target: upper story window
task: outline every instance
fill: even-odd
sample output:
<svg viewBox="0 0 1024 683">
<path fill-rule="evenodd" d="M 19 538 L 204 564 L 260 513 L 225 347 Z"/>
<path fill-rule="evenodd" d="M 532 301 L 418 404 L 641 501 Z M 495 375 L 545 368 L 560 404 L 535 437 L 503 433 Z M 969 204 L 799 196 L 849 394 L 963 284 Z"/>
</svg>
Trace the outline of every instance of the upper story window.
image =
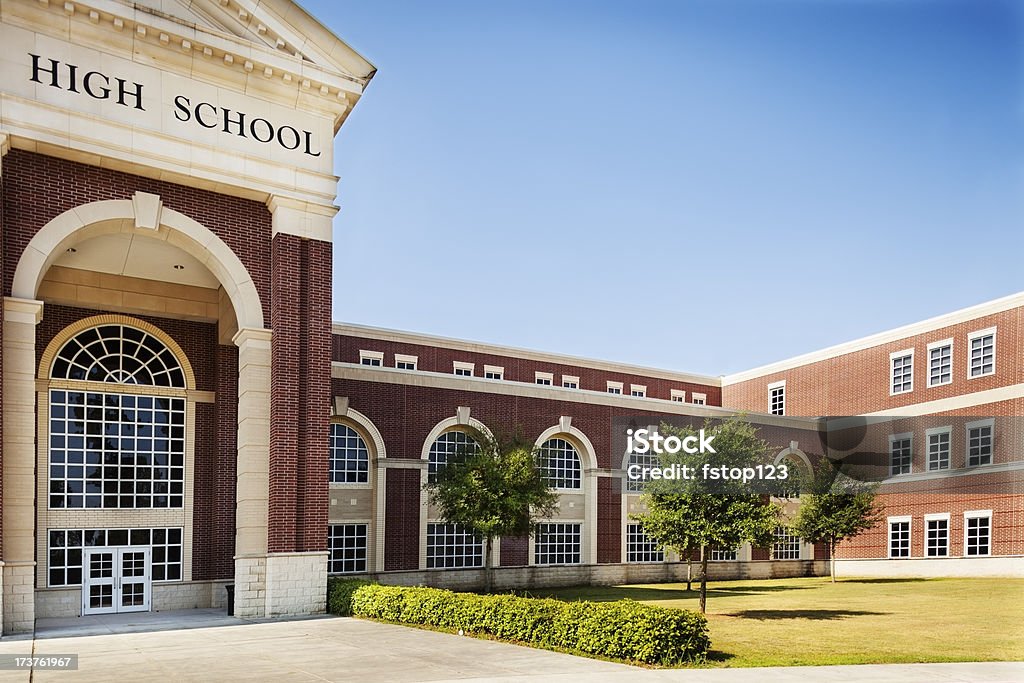
<svg viewBox="0 0 1024 683">
<path fill-rule="evenodd" d="M 891 376 L 890 394 L 892 395 L 909 392 L 913 390 L 913 349 L 890 353 L 890 364 Z"/>
<path fill-rule="evenodd" d="M 676 402 L 685 402 L 686 398 L 686 390 L 671 389 L 670 392 L 671 401 Z"/>
<path fill-rule="evenodd" d="M 579 389 L 579 377 L 564 375 L 562 375 L 562 387 L 569 389 Z"/>
<path fill-rule="evenodd" d="M 479 449 L 479 444 L 471 435 L 465 432 L 452 430 L 441 434 L 431 446 L 428 456 L 428 483 L 436 482 L 437 473 L 446 466 L 452 457 Z"/>
<path fill-rule="evenodd" d="M 969 366 L 969 378 L 980 377 L 995 374 L 995 344 L 996 328 L 990 328 L 972 333 L 968 336 L 970 353 Z"/>
<path fill-rule="evenodd" d="M 986 419 L 966 424 L 967 438 L 967 466 L 971 467 L 991 464 L 993 460 L 993 439 L 994 419 Z"/>
<path fill-rule="evenodd" d="M 580 456 L 574 446 L 567 440 L 560 438 L 552 438 L 544 442 L 540 448 L 540 466 L 544 478 L 551 488 L 560 489 L 582 489 L 582 469 Z"/>
<path fill-rule="evenodd" d="M 545 372 L 535 372 L 535 383 L 539 385 L 547 386 L 551 386 L 553 382 L 553 374 Z"/>
<path fill-rule="evenodd" d="M 360 350 L 360 365 L 379 367 L 383 365 L 383 359 L 384 355 L 383 352 L 364 350 Z"/>
<path fill-rule="evenodd" d="M 615 394 L 617 395 L 622 394 L 623 388 L 623 383 L 621 382 L 607 381 L 607 392 L 611 394 Z"/>
<path fill-rule="evenodd" d="M 457 376 L 473 376 L 475 371 L 475 364 L 466 362 L 454 361 L 453 366 L 454 374 Z"/>
<path fill-rule="evenodd" d="M 889 475 L 893 476 L 910 473 L 912 465 L 912 433 L 903 433 L 889 436 L 890 448 L 890 456 Z"/>
<path fill-rule="evenodd" d="M 417 370 L 418 360 L 418 356 L 399 354 L 395 354 L 395 368 L 403 370 Z"/>
<path fill-rule="evenodd" d="M 769 393 L 769 412 L 773 415 L 785 415 L 785 380 L 773 383 L 768 385 Z"/>
<path fill-rule="evenodd" d="M 927 461 L 927 467 L 928 471 L 932 471 L 950 469 L 951 463 L 950 453 L 951 439 L 951 427 L 940 427 L 926 430 L 928 452 Z"/>
<path fill-rule="evenodd" d="M 694 392 L 692 395 L 692 403 L 695 405 L 706 405 L 706 394 Z"/>
<path fill-rule="evenodd" d="M 930 387 L 948 384 L 952 381 L 952 339 L 932 343 L 928 345 L 928 361 L 929 365 L 928 386 Z"/>
<path fill-rule="evenodd" d="M 636 397 L 646 397 L 647 387 L 642 385 L 631 384 L 631 396 Z"/>
<path fill-rule="evenodd" d="M 50 378 L 55 379 L 78 380 L 128 385 L 146 385 L 186 389 L 184 374 L 180 363 L 174 353 L 155 337 L 140 329 L 126 325 L 101 325 L 81 332 L 66 342 L 58 353 L 51 369 Z"/>
<path fill-rule="evenodd" d="M 504 368 L 499 366 L 485 365 L 484 368 L 484 379 L 503 380 L 504 374 Z"/>
<path fill-rule="evenodd" d="M 353 429 L 347 425 L 333 422 L 330 426 L 329 451 L 329 467 L 330 483 L 369 483 L 369 451 L 363 438 Z"/>
</svg>

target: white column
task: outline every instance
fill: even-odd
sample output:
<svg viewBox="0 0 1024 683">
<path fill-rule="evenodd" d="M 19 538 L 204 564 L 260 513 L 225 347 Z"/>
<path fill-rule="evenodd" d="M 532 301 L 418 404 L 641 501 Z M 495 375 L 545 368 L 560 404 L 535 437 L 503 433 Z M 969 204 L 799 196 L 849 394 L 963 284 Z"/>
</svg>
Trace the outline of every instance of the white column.
<svg viewBox="0 0 1024 683">
<path fill-rule="evenodd" d="M 239 353 L 236 510 L 235 585 L 235 617 L 267 617 L 267 590 L 266 581 L 268 537 L 271 358 L 271 329 L 242 328 L 234 337 Z"/>
<path fill-rule="evenodd" d="M 3 633 L 30 632 L 34 626 L 35 554 L 36 426 L 35 411 L 36 395 L 35 378 L 36 372 L 35 341 L 36 327 L 42 316 L 44 302 L 6 297 L 3 306 L 3 512 L 2 516 L 3 546 Z"/>
</svg>

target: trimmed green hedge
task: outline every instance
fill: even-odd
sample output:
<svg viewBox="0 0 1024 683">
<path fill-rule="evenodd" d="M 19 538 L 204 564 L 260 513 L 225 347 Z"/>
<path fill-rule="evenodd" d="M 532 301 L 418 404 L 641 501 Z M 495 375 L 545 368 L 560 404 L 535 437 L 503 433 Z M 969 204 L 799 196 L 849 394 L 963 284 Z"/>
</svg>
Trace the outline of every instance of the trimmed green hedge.
<svg viewBox="0 0 1024 683">
<path fill-rule="evenodd" d="M 360 581 L 332 579 L 329 586 L 328 611 L 335 614 L 356 616 L 397 623 L 424 625 L 451 631 L 488 635 L 499 639 L 599 656 L 668 666 L 704 660 L 710 644 L 705 616 L 693 612 L 659 607 L 628 600 L 612 602 L 567 602 L 551 599 L 529 598 L 512 595 L 481 595 L 430 588 L 389 586 Z"/>
</svg>

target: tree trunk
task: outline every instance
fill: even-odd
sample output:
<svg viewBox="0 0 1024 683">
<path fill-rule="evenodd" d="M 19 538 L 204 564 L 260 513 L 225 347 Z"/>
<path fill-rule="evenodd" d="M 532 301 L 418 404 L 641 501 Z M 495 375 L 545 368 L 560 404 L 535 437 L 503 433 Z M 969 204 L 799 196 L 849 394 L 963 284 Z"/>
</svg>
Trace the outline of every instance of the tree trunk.
<svg viewBox="0 0 1024 683">
<path fill-rule="evenodd" d="M 492 548 L 493 536 L 489 534 L 485 538 L 485 555 L 484 559 L 485 563 L 485 584 L 484 588 L 486 594 L 491 594 L 493 585 L 492 554 Z"/>
<path fill-rule="evenodd" d="M 835 548 L 836 544 L 834 538 L 829 540 L 830 567 L 831 581 L 833 584 L 836 582 L 835 563 Z"/>
<path fill-rule="evenodd" d="M 687 572 L 686 589 L 688 592 L 692 590 L 692 554 L 689 550 L 687 553 Z"/>
<path fill-rule="evenodd" d="M 702 614 L 706 614 L 707 590 L 707 579 L 708 555 L 703 547 L 701 549 L 701 566 L 700 589 L 700 601 L 699 599 L 700 611 Z"/>
</svg>

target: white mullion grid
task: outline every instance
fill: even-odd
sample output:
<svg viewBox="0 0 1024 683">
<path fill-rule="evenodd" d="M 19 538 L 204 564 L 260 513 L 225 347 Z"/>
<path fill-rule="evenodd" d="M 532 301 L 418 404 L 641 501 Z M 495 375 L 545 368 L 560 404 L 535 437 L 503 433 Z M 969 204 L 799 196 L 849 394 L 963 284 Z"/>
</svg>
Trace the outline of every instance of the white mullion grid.
<svg viewBox="0 0 1024 683">
<path fill-rule="evenodd" d="M 966 439 L 966 466 L 972 467 L 992 464 L 994 455 L 994 418 L 987 419 L 970 422 L 965 425 Z"/>
<path fill-rule="evenodd" d="M 85 548 L 117 546 L 148 547 L 152 548 L 151 565 L 153 583 L 183 581 L 184 554 L 183 529 L 179 527 L 132 528 L 128 527 L 98 528 L 52 528 L 47 530 L 47 587 L 79 586 L 82 582 L 84 552 Z M 59 557 L 61 562 L 54 561 Z"/>
<path fill-rule="evenodd" d="M 924 518 L 925 534 L 924 544 L 926 557 L 949 557 L 950 513 L 937 513 L 935 514 L 926 514 Z"/>
<path fill-rule="evenodd" d="M 544 442 L 540 449 L 540 456 L 542 475 L 551 488 L 562 490 L 570 489 L 574 490 L 582 488 L 582 467 L 580 457 L 575 447 L 569 442 L 561 438 L 552 438 Z"/>
<path fill-rule="evenodd" d="M 968 335 L 968 345 L 969 353 L 967 373 L 969 379 L 991 375 L 995 373 L 995 361 L 996 327 L 991 327 L 986 329 L 973 332 Z"/>
<path fill-rule="evenodd" d="M 368 553 L 368 541 L 369 521 L 347 521 L 328 525 L 328 574 L 364 573 L 367 571 Z"/>
<path fill-rule="evenodd" d="M 648 537 L 644 531 L 642 524 L 631 522 L 626 526 L 626 562 L 631 563 L 664 562 L 664 550 L 657 545 L 655 541 Z"/>
<path fill-rule="evenodd" d="M 898 351 L 890 354 L 890 395 L 894 395 L 913 391 L 913 370 L 914 348 Z"/>
<path fill-rule="evenodd" d="M 438 522 L 429 522 L 427 526 L 426 553 L 426 567 L 430 569 L 451 568 L 478 568 L 484 565 L 484 550 L 482 536 L 461 524 Z"/>
<path fill-rule="evenodd" d="M 951 469 L 952 426 L 926 429 L 926 471 L 932 471 Z"/>
<path fill-rule="evenodd" d="M 951 383 L 953 374 L 952 366 L 953 362 L 953 338 L 943 340 L 927 344 L 928 375 L 927 379 L 929 387 L 941 386 Z"/>
<path fill-rule="evenodd" d="M 888 557 L 892 559 L 911 558 L 911 538 L 912 516 L 894 516 L 887 518 L 888 540 Z"/>
<path fill-rule="evenodd" d="M 777 526 L 773 533 L 773 542 L 771 554 L 773 560 L 793 560 L 800 559 L 801 538 L 797 536 L 792 535 L 786 527 L 781 526 Z"/>
<path fill-rule="evenodd" d="M 582 524 L 577 522 L 544 522 L 538 523 L 533 545 L 534 565 L 578 564 L 582 563 Z"/>
<path fill-rule="evenodd" d="M 992 537 L 992 510 L 964 511 L 964 556 L 970 557 L 987 556 L 991 555 Z"/>
<path fill-rule="evenodd" d="M 889 471 L 889 476 L 897 476 L 901 474 L 908 474 L 912 472 L 913 450 L 913 432 L 889 435 L 890 454 Z"/>
</svg>

